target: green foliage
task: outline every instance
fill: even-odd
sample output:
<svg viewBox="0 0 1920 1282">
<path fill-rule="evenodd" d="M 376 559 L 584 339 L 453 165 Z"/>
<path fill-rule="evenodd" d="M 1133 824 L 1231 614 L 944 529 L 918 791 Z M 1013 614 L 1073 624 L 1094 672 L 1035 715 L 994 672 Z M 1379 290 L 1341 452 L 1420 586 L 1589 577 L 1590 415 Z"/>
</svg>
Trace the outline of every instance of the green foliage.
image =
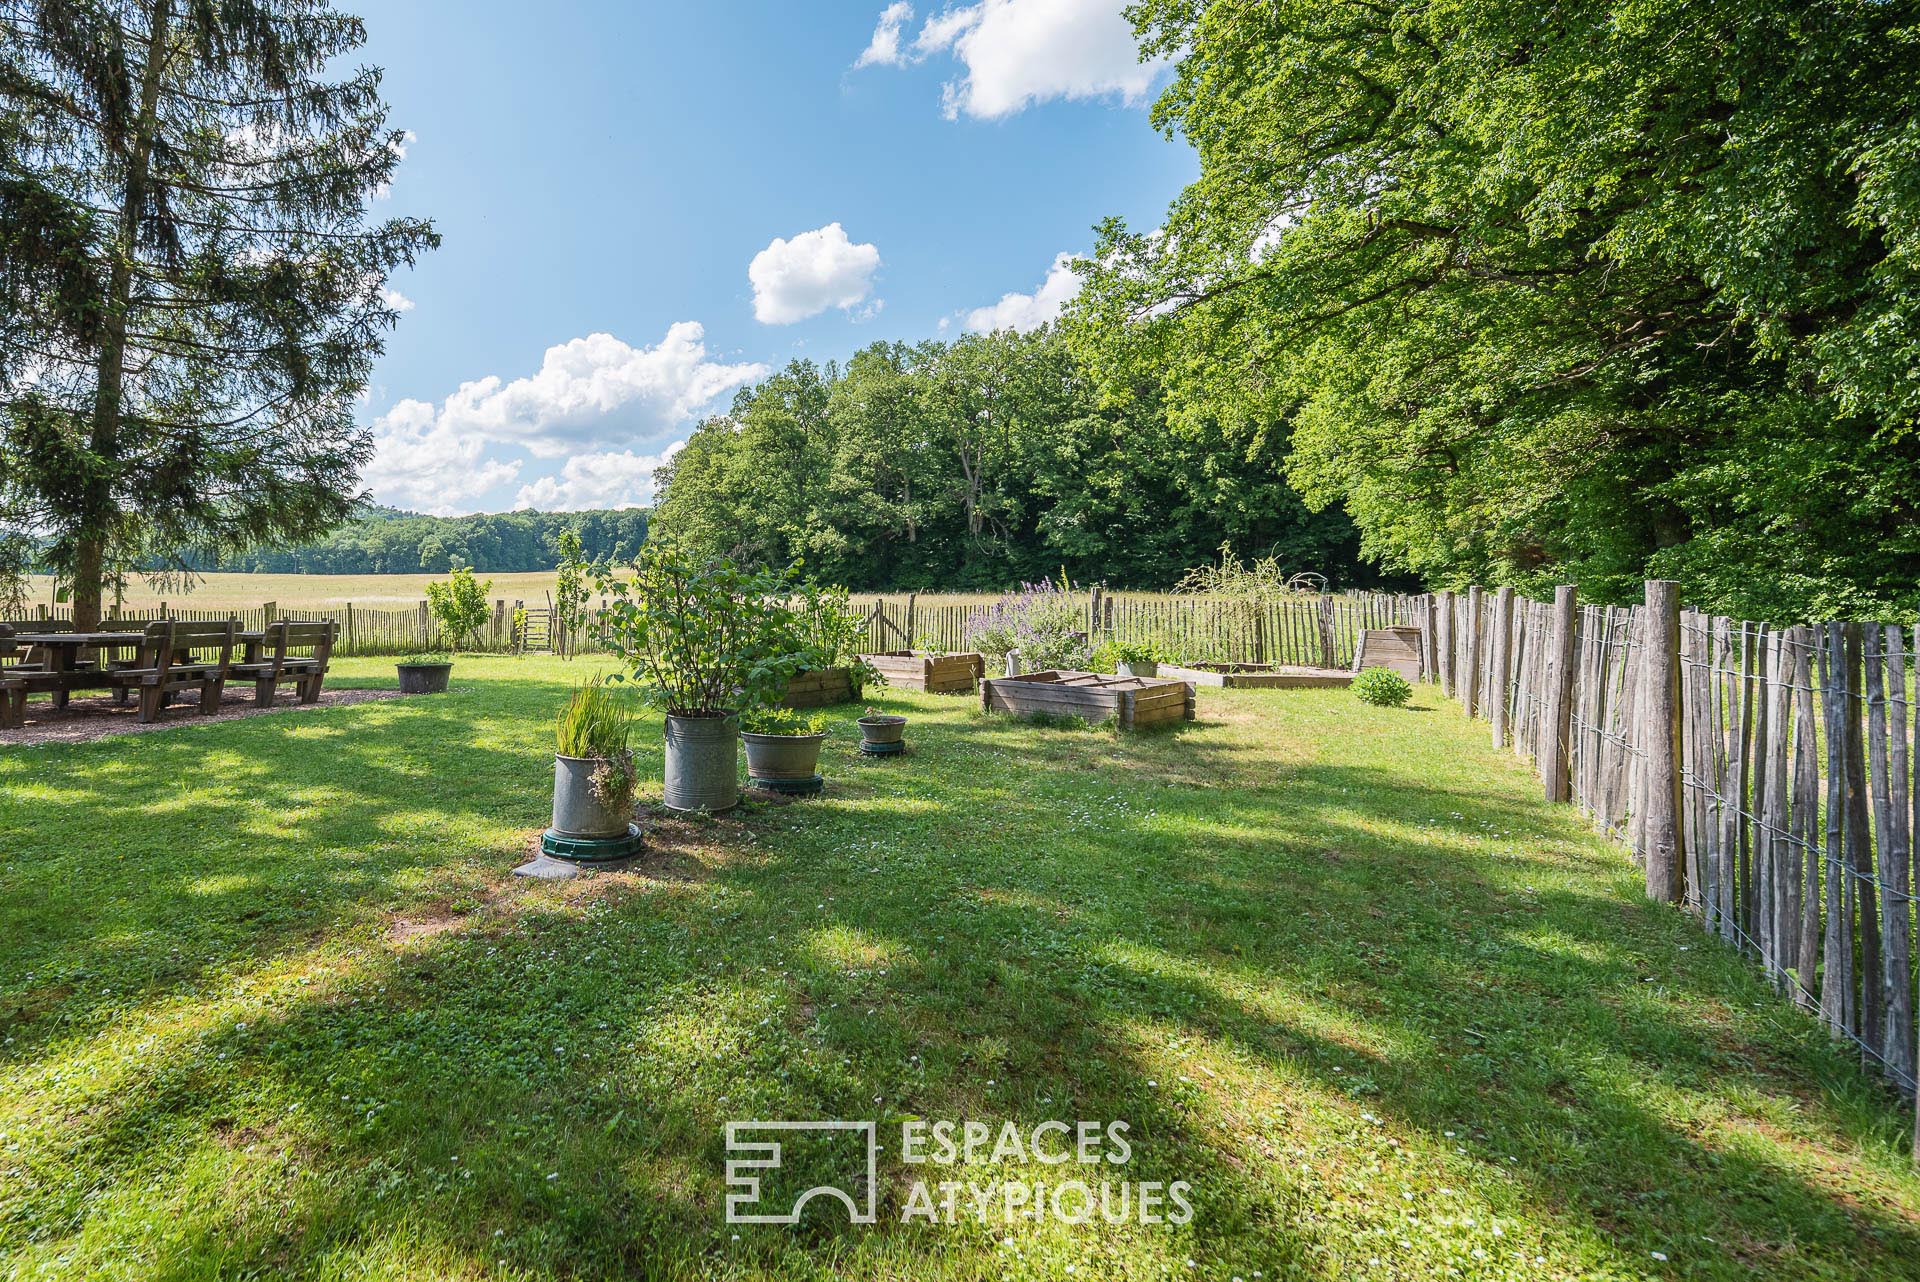
<svg viewBox="0 0 1920 1282">
<path fill-rule="evenodd" d="M 779 707 L 766 707 L 744 712 L 741 717 L 741 728 L 746 732 L 765 735 L 808 736 L 825 732 L 829 723 L 825 713 L 817 711 L 803 711 Z"/>
<path fill-rule="evenodd" d="M 860 655 L 867 642 L 866 614 L 851 605 L 846 587 L 823 585 L 808 579 L 788 599 L 790 642 L 801 671 L 845 666 L 851 673 L 856 698 L 868 684 L 886 685 L 886 678 Z"/>
<path fill-rule="evenodd" d="M 590 567 L 583 559 L 581 540 L 577 531 L 570 527 L 562 531 L 557 543 L 558 559 L 556 584 L 553 593 L 553 621 L 564 657 L 572 658 L 579 634 L 587 622 L 588 574 Z"/>
<path fill-rule="evenodd" d="M 801 361 L 737 395 L 729 412 L 704 422 L 663 471 L 655 528 L 701 551 L 767 567 L 801 561 L 828 580 L 865 588 L 1001 589 L 1010 583 L 1046 577 L 1060 566 L 1091 581 L 1165 588 L 1190 564 L 1194 549 L 1227 543 L 1249 555 L 1274 555 L 1291 570 L 1320 569 L 1346 585 L 1373 579 L 1359 568 L 1352 526 L 1341 513 L 1311 514 L 1283 478 L 1284 435 L 1231 441 L 1210 421 L 1171 430 L 1155 384 L 1145 383 L 1125 403 L 1097 404 L 1084 371 L 1058 335 L 1043 331 L 965 336 L 951 343 L 876 343 L 856 353 L 844 369 Z"/>
<path fill-rule="evenodd" d="M 1108 650 L 1113 660 L 1122 663 L 1138 663 L 1157 662 L 1163 660 L 1164 656 L 1159 646 L 1150 642 L 1111 642 L 1104 648 Z"/>
<path fill-rule="evenodd" d="M 1413 694 L 1413 687 L 1402 675 L 1388 668 L 1369 668 L 1357 673 L 1349 689 L 1363 702 L 1377 707 L 1401 707 L 1407 705 Z"/>
<path fill-rule="evenodd" d="M 419 666 L 449 664 L 453 661 L 453 656 L 448 651 L 423 648 L 407 651 L 398 657 L 397 661 L 400 666 Z"/>
<path fill-rule="evenodd" d="M 1131 8 L 1147 52 L 1179 62 L 1153 118 L 1197 147 L 1202 170 L 1151 234 L 1106 224 L 1069 323 L 1075 345 L 1110 396 L 1157 379 L 1175 424 L 1218 423 L 1233 442 L 1291 435 L 1290 476 L 1314 505 L 1348 510 L 1370 558 L 1442 585 L 1510 583 L 1533 593 L 1573 580 L 1592 601 L 1637 600 L 1645 576 L 1678 577 L 1690 602 L 1743 616 L 1786 619 L 1839 610 L 1909 608 L 1920 571 L 1920 165 L 1920 30 L 1908 5 L 1742 0 L 1706 11 L 1683 0 L 1639 0 L 1544 10 L 1536 3 L 1218 4 L 1147 0 Z"/>
<path fill-rule="evenodd" d="M 575 686 L 555 722 L 556 751 L 563 756 L 578 758 L 612 758 L 627 750 L 631 734 L 632 712 L 627 700 L 600 677 L 595 676 Z"/>
<path fill-rule="evenodd" d="M 1068 585 L 1046 581 L 1023 584 L 1019 591 L 1006 594 L 991 606 L 972 612 L 966 623 L 967 645 L 992 660 L 1003 660 L 1008 653 L 1018 650 L 1024 670 L 1083 669 L 1092 661 L 1086 634 L 1087 618 L 1085 599 L 1070 591 Z"/>
<path fill-rule="evenodd" d="M 569 531 L 581 541 L 576 557 L 585 562 L 626 560 L 645 542 L 649 513 L 644 509 L 569 513 L 525 511 L 455 517 L 432 517 L 371 505 L 358 509 L 353 519 L 321 538 L 285 547 L 261 546 L 215 560 L 188 554 L 184 559 L 197 571 L 340 574 L 450 572 L 455 556 L 480 574 L 545 571 L 566 558 L 559 544 Z"/>
<path fill-rule="evenodd" d="M 488 594 L 492 587 L 492 580 L 477 581 L 471 568 L 457 568 L 444 582 L 429 582 L 425 588 L 429 610 L 454 649 L 459 649 L 462 643 L 486 625 L 489 614 Z"/>
<path fill-rule="evenodd" d="M 793 586 L 787 575 L 742 568 L 730 559 L 693 553 L 674 541 L 654 541 L 645 546 L 635 560 L 631 577 L 601 573 L 595 587 L 609 602 L 602 615 L 602 640 L 642 685 L 649 699 L 675 716 L 713 716 L 770 705 L 806 657 L 794 645 L 794 615 L 782 602 Z"/>
</svg>

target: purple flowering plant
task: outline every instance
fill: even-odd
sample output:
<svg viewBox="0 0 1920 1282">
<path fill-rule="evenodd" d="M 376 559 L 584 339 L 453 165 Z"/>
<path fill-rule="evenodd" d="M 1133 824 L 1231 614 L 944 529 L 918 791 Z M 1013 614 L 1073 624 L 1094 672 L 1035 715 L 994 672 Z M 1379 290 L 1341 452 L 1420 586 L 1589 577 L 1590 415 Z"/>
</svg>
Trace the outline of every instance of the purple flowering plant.
<svg viewBox="0 0 1920 1282">
<path fill-rule="evenodd" d="M 989 606 L 971 612 L 966 627 L 970 648 L 998 660 L 1013 650 L 1019 652 L 1024 670 L 1083 669 L 1090 660 L 1084 603 L 1065 583 L 1026 583 Z"/>
</svg>

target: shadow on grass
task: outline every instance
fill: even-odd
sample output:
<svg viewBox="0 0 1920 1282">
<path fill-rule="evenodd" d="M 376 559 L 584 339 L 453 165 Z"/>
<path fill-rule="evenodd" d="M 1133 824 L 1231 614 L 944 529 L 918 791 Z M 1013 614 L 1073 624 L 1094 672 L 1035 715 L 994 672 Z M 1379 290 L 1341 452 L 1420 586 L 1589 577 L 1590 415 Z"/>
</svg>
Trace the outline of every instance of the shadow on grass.
<svg viewBox="0 0 1920 1282">
<path fill-rule="evenodd" d="M 1885 1149 L 1898 1126 L 1878 1089 L 1677 913 L 1634 899 L 1622 857 L 1586 839 L 1576 815 L 1534 802 L 1489 757 L 1487 787 L 1423 777 L 1420 764 L 1357 767 L 1191 732 L 1144 736 L 1048 729 L 902 700 L 925 771 L 854 759 L 851 734 L 830 742 L 828 798 L 704 826 L 727 852 L 702 883 L 641 875 L 475 913 L 464 930 L 338 957 L 329 977 L 194 1034 L 148 1078 L 71 1119 L 72 1181 L 30 1189 L 1 1220 L 79 1233 L 93 1211 L 77 1190 L 182 1185 L 182 1149 L 250 1189 L 221 1213 L 192 1217 L 173 1260 L 296 1273 L 388 1252 L 478 1273 L 499 1260 L 542 1272 L 708 1276 L 738 1259 L 782 1277 L 874 1272 L 905 1258 L 914 1277 L 995 1271 L 990 1233 L 846 1229 L 825 1218 L 735 1244 L 721 1221 L 722 1122 L 731 1118 L 1125 1118 L 1138 1134 L 1132 1178 L 1193 1181 L 1195 1223 L 1127 1246 L 1171 1267 L 1189 1255 L 1223 1266 L 1332 1277 L 1357 1230 L 1405 1224 L 1397 1195 L 1343 1223 L 1328 1187 L 1383 1159 L 1362 1112 L 1555 1238 L 1556 1263 L 1599 1264 L 1688 1244 L 1700 1273 L 1894 1277 L 1920 1258 L 1911 1187 L 1875 1202 L 1784 1158 L 1807 1147 L 1727 1144 L 1716 1120 L 1767 1131 L 1786 1112 L 1840 1148 Z M 327 751 L 328 768 L 354 778 L 350 797 L 299 823 L 298 851 L 264 870 L 244 843 L 143 879 L 137 866 L 85 870 L 85 890 L 112 900 L 31 928 L 34 955 L 109 970 L 124 938 L 147 941 L 192 895 L 207 964 L 302 949 L 406 888 L 417 832 L 476 835 L 442 865 L 500 855 L 503 828 L 539 824 L 548 777 L 541 751 L 451 705 L 375 724 Z M 206 805 L 211 824 L 250 832 L 317 785 L 292 757 Z M 78 1061 L 93 1028 L 51 1023 L 59 1003 L 26 1018 L 6 1076 L 18 1080 L 32 1055 Z M 906 1169 L 888 1159 L 881 1221 L 898 1218 Z M 179 998 L 209 977 L 156 973 L 153 987 Z M 89 823 L 91 808 L 56 788 L 68 824 Z M 243 886 L 193 890 L 196 878 L 251 877 Z M 164 776 L 184 759 L 165 753 L 140 767 Z M 1440 1195 L 1421 1189 L 1419 1214 L 1444 1214 Z"/>
</svg>

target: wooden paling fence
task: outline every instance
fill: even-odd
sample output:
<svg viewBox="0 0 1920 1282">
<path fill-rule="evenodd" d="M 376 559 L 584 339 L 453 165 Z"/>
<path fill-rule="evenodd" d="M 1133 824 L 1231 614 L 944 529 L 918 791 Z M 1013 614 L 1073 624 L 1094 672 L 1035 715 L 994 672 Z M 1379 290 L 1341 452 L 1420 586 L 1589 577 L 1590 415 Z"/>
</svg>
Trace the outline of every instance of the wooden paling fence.
<svg viewBox="0 0 1920 1282">
<path fill-rule="evenodd" d="M 1085 631 L 1094 646 L 1107 642 L 1154 644 L 1168 654 L 1185 660 L 1264 663 L 1345 668 L 1352 664 L 1360 634 L 1369 628 L 1418 623 L 1409 599 L 1381 594 L 1307 595 L 1257 602 L 1177 594 L 1110 594 L 1096 588 L 1085 595 Z M 882 598 L 865 608 L 869 644 L 875 651 L 915 648 L 950 651 L 970 649 L 973 619 L 982 607 L 950 603 L 923 603 L 912 594 Z"/>
<path fill-rule="evenodd" d="M 1783 626 L 1708 615 L 1681 608 L 1676 583 L 1651 581 L 1643 604 L 1627 607 L 1580 606 L 1568 586 L 1550 603 L 1515 598 L 1509 588 L 1405 598 L 1405 611 L 1426 621 L 1426 671 L 1472 715 L 1489 721 L 1495 746 L 1510 746 L 1535 762 L 1550 800 L 1571 800 L 1602 830 L 1625 841 L 1654 899 L 1682 904 L 1707 929 L 1753 957 L 1778 991 L 1806 1009 L 1912 1099 L 1916 1088 L 1915 764 L 1912 661 L 1920 643 L 1920 626 L 1855 621 Z"/>
<path fill-rule="evenodd" d="M 108 623 L 142 624 L 160 618 L 199 621 L 239 620 L 243 631 L 257 631 L 279 618 L 332 619 L 340 626 L 340 638 L 331 652 L 336 656 L 398 655 L 446 645 L 423 601 L 416 606 L 387 609 L 371 608 L 349 604 L 293 607 L 282 611 L 273 601 L 259 607 L 204 610 L 183 609 L 164 602 L 155 606 L 108 611 Z M 467 651 L 508 652 L 522 648 L 513 628 L 513 610 L 521 604 L 497 599 L 483 628 L 460 647 Z M 38 613 L 41 618 L 71 619 L 71 607 L 40 607 Z"/>
</svg>

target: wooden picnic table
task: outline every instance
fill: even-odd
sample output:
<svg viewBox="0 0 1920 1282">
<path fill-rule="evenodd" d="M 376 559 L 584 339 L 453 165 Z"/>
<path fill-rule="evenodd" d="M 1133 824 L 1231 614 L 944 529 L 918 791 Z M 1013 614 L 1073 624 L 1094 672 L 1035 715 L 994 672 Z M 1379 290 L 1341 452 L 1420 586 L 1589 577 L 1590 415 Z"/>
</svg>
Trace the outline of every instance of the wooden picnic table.
<svg viewBox="0 0 1920 1282">
<path fill-rule="evenodd" d="M 68 707 L 71 689 L 105 687 L 112 685 L 108 669 L 80 665 L 80 654 L 87 649 L 108 650 L 136 649 L 146 640 L 146 632 L 84 632 L 16 633 L 12 639 L 17 644 L 46 649 L 47 671 L 59 680 L 59 687 L 53 691 L 53 706 L 57 709 Z M 236 633 L 235 642 L 245 646 L 244 662 L 257 662 L 265 632 Z"/>
</svg>

